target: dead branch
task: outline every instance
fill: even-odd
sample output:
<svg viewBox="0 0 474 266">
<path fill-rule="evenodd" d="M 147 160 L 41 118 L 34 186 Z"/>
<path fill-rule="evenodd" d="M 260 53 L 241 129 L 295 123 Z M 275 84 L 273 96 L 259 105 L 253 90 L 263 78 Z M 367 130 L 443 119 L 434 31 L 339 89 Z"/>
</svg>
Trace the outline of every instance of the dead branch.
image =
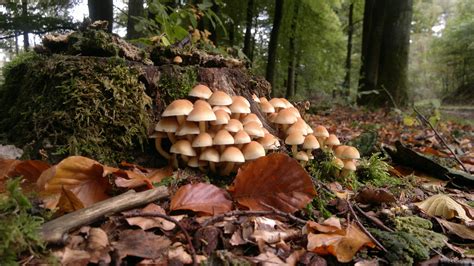
<svg viewBox="0 0 474 266">
<path fill-rule="evenodd" d="M 157 187 L 157 188 L 137 193 L 133 190 L 100 202 L 94 204 L 90 206 L 62 216 L 44 224 L 41 229 L 41 236 L 44 241 L 48 243 L 63 243 L 67 238 L 67 233 L 70 231 L 83 225 L 89 224 L 105 216 L 143 205 L 163 198 L 169 196 L 168 189 L 165 187 Z"/>
<path fill-rule="evenodd" d="M 225 217 L 242 216 L 256 216 L 275 215 L 286 218 L 300 224 L 306 224 L 307 222 L 288 213 L 283 212 L 275 209 L 273 207 L 273 210 L 267 211 L 266 210 L 262 211 L 254 211 L 238 210 L 225 213 L 218 215 L 216 215 L 211 218 L 210 218 L 203 222 L 202 226 L 204 227 L 216 222 L 223 220 Z"/>
<path fill-rule="evenodd" d="M 365 212 L 356 204 L 352 205 L 365 217 L 369 220 L 375 225 L 381 229 L 386 231 L 393 232 L 394 232 L 394 230 L 388 227 L 379 220 L 369 215 Z"/>
<path fill-rule="evenodd" d="M 166 220 L 175 224 L 183 233 L 188 243 L 189 249 L 191 253 L 193 261 L 193 265 L 198 265 L 197 256 L 196 257 L 196 252 L 192 243 L 191 236 L 190 238 L 189 234 L 179 221 L 165 214 L 163 214 L 155 212 L 143 212 L 138 211 L 131 213 L 123 214 L 123 217 L 127 218 L 134 217 L 158 217 Z"/>
</svg>

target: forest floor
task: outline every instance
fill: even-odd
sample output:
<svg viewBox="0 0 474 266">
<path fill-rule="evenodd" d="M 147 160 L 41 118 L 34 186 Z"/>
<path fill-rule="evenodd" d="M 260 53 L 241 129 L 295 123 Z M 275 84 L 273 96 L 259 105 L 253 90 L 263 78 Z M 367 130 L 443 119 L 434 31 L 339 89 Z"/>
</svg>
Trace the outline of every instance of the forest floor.
<svg viewBox="0 0 474 266">
<path fill-rule="evenodd" d="M 242 168 L 233 180 L 186 170 L 173 171 L 169 168 L 149 169 L 128 163 L 121 163 L 120 169 L 103 165 L 85 157 L 69 157 L 54 167 L 35 161 L 2 160 L 0 166 L 0 191 L 10 191 L 10 205 L 15 206 L 17 223 L 20 216 L 38 217 L 38 194 L 45 204 L 54 202 L 61 212 L 77 210 L 103 199 L 111 210 L 94 219 L 84 220 L 85 213 L 71 218 L 81 222 L 71 225 L 71 219 L 59 220 L 67 216 L 57 213 L 45 219 L 52 220 L 41 227 L 43 240 L 57 245 L 50 245 L 48 251 L 37 247 L 40 242 L 37 238 L 24 235 L 23 249 L 6 250 L 13 244 L 0 246 L 0 251 L 13 257 L 20 255 L 20 263 L 38 263 L 53 259 L 63 264 L 83 264 L 105 262 L 154 264 L 163 265 L 168 263 L 193 264 L 206 261 L 212 265 L 348 265 L 409 265 L 415 263 L 474 263 L 474 203 L 472 175 L 474 171 L 474 132 L 472 108 L 442 108 L 442 114 L 455 115 L 462 119 L 448 120 L 441 116 L 426 112 L 424 117 L 432 123 L 432 129 L 419 114 L 338 106 L 303 116 L 311 126 L 324 125 L 344 143 L 358 147 L 365 159 L 361 160 L 354 179 L 343 179 L 337 171 L 318 159 L 303 168 L 295 161 L 277 153 L 259 159 Z M 417 153 L 398 153 L 398 156 L 412 156 L 408 160 L 425 162 L 423 158 L 429 158 L 438 172 L 430 172 L 425 165 L 407 164 L 374 153 L 384 153 L 387 147 L 398 146 L 397 142 L 402 142 L 404 147 Z M 29 193 L 32 205 L 24 205 L 14 185 L 6 186 L 8 180 L 15 175 L 23 175 L 26 179 L 20 184 L 24 192 Z M 119 193 L 132 189 L 143 191 L 129 197 L 128 203 L 116 201 L 105 192 L 111 189 Z M 33 184 L 42 184 L 45 178 L 50 178 L 49 185 L 68 183 L 70 189 L 38 191 Z M 166 186 L 170 193 L 158 191 L 152 200 L 145 201 L 141 195 L 152 188 Z M 303 208 L 295 208 L 315 189 L 318 195 Z M 6 197 L 0 197 L 0 212 L 6 210 Z M 130 203 L 134 197 L 142 199 L 138 205 Z M 64 242 L 62 233 L 69 231 L 69 238 Z M 54 233 L 60 230 L 59 239 Z"/>
</svg>

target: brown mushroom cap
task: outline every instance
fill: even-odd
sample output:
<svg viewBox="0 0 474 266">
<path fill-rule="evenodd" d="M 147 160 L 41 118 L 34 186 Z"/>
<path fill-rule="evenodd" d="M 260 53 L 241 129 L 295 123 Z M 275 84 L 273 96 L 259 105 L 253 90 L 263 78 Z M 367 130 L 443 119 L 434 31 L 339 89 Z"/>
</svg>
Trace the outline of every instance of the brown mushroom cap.
<svg viewBox="0 0 474 266">
<path fill-rule="evenodd" d="M 222 110 L 229 114 L 230 115 L 232 113 L 230 109 L 226 106 L 214 106 L 212 109 L 214 112 L 218 110 Z"/>
<path fill-rule="evenodd" d="M 238 148 L 230 146 L 231 147 L 227 147 L 221 155 L 220 157 L 220 161 L 223 162 L 234 162 L 241 163 L 245 162 L 245 158 L 243 154 Z"/>
<path fill-rule="evenodd" d="M 278 113 L 274 112 L 276 113 L 269 113 L 268 115 L 268 119 L 271 123 L 275 123 L 275 120 L 278 115 Z"/>
<path fill-rule="evenodd" d="M 260 99 L 259 97 L 260 103 L 267 102 L 269 101 L 264 97 L 260 97 Z"/>
<path fill-rule="evenodd" d="M 247 114 L 251 112 L 249 107 L 243 100 L 239 98 L 235 98 L 233 102 L 229 107 L 230 111 L 231 109 L 232 114 Z"/>
<path fill-rule="evenodd" d="M 216 115 L 216 119 L 215 121 L 211 121 L 210 124 L 214 126 L 218 125 L 222 125 L 227 124 L 230 119 L 230 116 L 226 111 L 222 110 L 218 110 L 214 111 L 215 115 Z"/>
<path fill-rule="evenodd" d="M 250 137 L 244 130 L 239 130 L 234 136 L 234 144 L 244 144 L 252 142 Z"/>
<path fill-rule="evenodd" d="M 337 147 L 334 150 L 334 154 L 337 158 L 341 158 L 342 160 L 342 155 L 344 151 L 348 146 L 344 145 L 341 145 Z"/>
<path fill-rule="evenodd" d="M 285 125 L 289 125 L 294 123 L 297 122 L 297 118 L 291 110 L 287 109 L 283 109 L 279 111 L 273 123 Z"/>
<path fill-rule="evenodd" d="M 232 104 L 232 98 L 226 93 L 222 91 L 215 91 L 208 100 L 209 104 L 210 104 L 213 106 L 217 105 L 222 106 L 227 106 Z"/>
<path fill-rule="evenodd" d="M 201 133 L 193 140 L 192 145 L 193 148 L 200 147 L 208 147 L 213 145 L 213 140 L 210 134 L 209 134 L 205 132 Z"/>
<path fill-rule="evenodd" d="M 285 102 L 284 102 L 279 98 L 272 98 L 269 102 L 275 109 L 278 108 L 286 108 L 286 106 Z"/>
<path fill-rule="evenodd" d="M 239 120 L 235 119 L 230 119 L 225 127 L 224 127 L 227 131 L 232 132 L 237 132 L 243 129 L 243 125 L 242 124 Z"/>
<path fill-rule="evenodd" d="M 280 146 L 279 140 L 273 135 L 269 133 L 265 133 L 264 137 L 258 139 L 258 142 L 263 146 L 265 150 L 274 150 L 279 148 Z"/>
<path fill-rule="evenodd" d="M 325 138 L 329 137 L 329 133 L 325 127 L 321 125 L 319 125 L 314 129 L 314 133 L 313 133 L 316 137 L 320 137 Z"/>
<path fill-rule="evenodd" d="M 344 168 L 344 162 L 340 159 L 336 157 L 334 157 L 332 161 L 332 164 L 340 170 Z"/>
<path fill-rule="evenodd" d="M 314 135 L 307 135 L 304 140 L 303 145 L 303 149 L 310 150 L 312 150 L 320 148 L 320 144 L 319 143 Z"/>
<path fill-rule="evenodd" d="M 309 159 L 308 154 L 303 151 L 298 151 L 300 152 L 297 152 L 294 158 L 297 160 L 306 162 L 310 160 Z"/>
<path fill-rule="evenodd" d="M 178 140 L 176 143 L 171 146 L 170 152 L 172 153 L 179 154 L 187 156 L 196 156 L 196 153 L 192 147 L 190 142 L 187 140 Z"/>
<path fill-rule="evenodd" d="M 196 123 L 188 121 L 185 122 L 185 123 L 180 126 L 176 132 L 176 136 L 195 135 L 199 134 L 200 133 L 198 125 Z"/>
<path fill-rule="evenodd" d="M 182 63 L 183 61 L 183 59 L 179 56 L 175 56 L 173 59 L 173 63 L 178 64 Z"/>
<path fill-rule="evenodd" d="M 175 117 L 164 117 L 157 123 L 155 127 L 155 131 L 164 132 L 176 132 L 179 126 L 177 121 L 176 121 Z"/>
<path fill-rule="evenodd" d="M 189 96 L 195 97 L 203 99 L 208 99 L 211 97 L 212 93 L 208 86 L 200 84 L 198 84 L 189 92 Z"/>
<path fill-rule="evenodd" d="M 307 128 L 305 123 L 300 121 L 297 121 L 297 122 L 293 124 L 287 129 L 286 133 L 288 134 L 295 133 L 299 133 L 303 135 L 307 135 Z"/>
<path fill-rule="evenodd" d="M 348 160 L 344 162 L 344 166 L 343 169 L 351 171 L 356 171 L 356 166 L 355 162 L 351 160 Z"/>
<path fill-rule="evenodd" d="M 230 133 L 226 130 L 224 129 L 220 129 L 214 137 L 213 141 L 213 145 L 230 145 L 234 144 L 234 139 Z"/>
<path fill-rule="evenodd" d="M 300 145 L 304 143 L 305 139 L 305 138 L 302 134 L 294 133 L 289 135 L 288 135 L 285 140 L 285 143 L 288 145 Z"/>
<path fill-rule="evenodd" d="M 193 109 L 193 105 L 190 101 L 183 99 L 180 99 L 173 101 L 165 110 L 162 115 L 162 117 L 176 116 L 183 115 L 188 115 Z"/>
<path fill-rule="evenodd" d="M 246 106 L 250 108 L 250 103 L 245 97 L 241 96 L 240 96 L 236 95 L 238 96 L 233 96 L 231 97 L 233 101 L 233 103 L 236 101 L 240 101 L 244 103 Z"/>
<path fill-rule="evenodd" d="M 256 114 L 252 113 L 251 113 L 246 116 L 246 117 L 241 120 L 244 125 L 248 123 L 253 121 L 258 123 L 259 124 L 261 125 L 259 126 L 263 126 L 262 122 L 261 121 Z"/>
<path fill-rule="evenodd" d="M 252 98 L 254 102 L 260 103 L 261 101 L 256 94 L 252 94 Z"/>
<path fill-rule="evenodd" d="M 216 149 L 212 148 L 206 148 L 201 154 L 199 157 L 199 160 L 213 162 L 220 162 L 220 158 L 219 153 Z"/>
<path fill-rule="evenodd" d="M 191 113 L 190 112 L 187 118 L 187 121 L 199 122 L 204 121 L 214 121 L 216 120 L 216 116 L 212 109 L 208 108 L 204 106 L 196 106 Z"/>
<path fill-rule="evenodd" d="M 197 108 L 205 108 L 211 110 L 212 110 L 212 108 L 210 104 L 204 100 L 202 100 L 200 99 L 195 102 L 193 106 L 193 110 Z"/>
<path fill-rule="evenodd" d="M 301 118 L 301 115 L 297 108 L 293 107 L 287 107 L 289 108 L 285 108 L 291 111 L 297 118 Z"/>
<path fill-rule="evenodd" d="M 353 160 L 360 159 L 360 154 L 358 150 L 355 147 L 349 146 L 342 151 L 342 153 L 340 157 L 343 160 Z"/>
<path fill-rule="evenodd" d="M 254 121 L 253 121 L 246 123 L 243 128 L 247 133 L 247 134 L 253 138 L 257 138 L 264 137 L 264 133 L 263 129 L 260 124 Z"/>
<path fill-rule="evenodd" d="M 330 146 L 336 146 L 341 144 L 339 140 L 336 135 L 332 134 L 329 134 L 328 138 L 325 141 L 325 145 Z"/>
<path fill-rule="evenodd" d="M 285 108 L 295 107 L 292 105 L 294 104 L 292 104 L 285 98 L 279 98 L 285 105 L 284 109 Z"/>
<path fill-rule="evenodd" d="M 267 101 L 268 102 L 262 102 L 260 103 L 260 107 L 262 111 L 262 112 L 267 113 L 274 113 L 275 111 L 275 110 L 274 106 Z"/>
<path fill-rule="evenodd" d="M 247 144 L 243 147 L 242 152 L 244 156 L 245 160 L 253 160 L 263 156 L 265 156 L 265 151 L 262 145 L 259 143 L 255 141 L 251 141 L 251 142 Z"/>
</svg>

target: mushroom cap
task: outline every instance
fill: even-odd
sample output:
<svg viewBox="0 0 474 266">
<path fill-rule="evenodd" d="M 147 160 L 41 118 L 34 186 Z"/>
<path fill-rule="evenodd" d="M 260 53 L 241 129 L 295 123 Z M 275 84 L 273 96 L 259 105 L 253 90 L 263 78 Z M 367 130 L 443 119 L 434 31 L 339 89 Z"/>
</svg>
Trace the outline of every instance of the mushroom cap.
<svg viewBox="0 0 474 266">
<path fill-rule="evenodd" d="M 251 112 L 250 108 L 247 105 L 245 101 L 240 98 L 234 98 L 233 102 L 229 107 L 232 113 L 239 114 L 247 114 Z M 233 96 L 236 97 L 238 96 Z"/>
<path fill-rule="evenodd" d="M 193 106 L 193 109 L 200 108 L 206 108 L 210 110 L 212 110 L 212 108 L 210 104 L 204 100 L 203 100 L 200 99 L 196 101 Z"/>
<path fill-rule="evenodd" d="M 287 129 L 286 133 L 289 134 L 296 132 L 301 134 L 303 135 L 307 135 L 307 128 L 305 123 L 300 121 L 299 121 L 296 122 Z"/>
<path fill-rule="evenodd" d="M 213 162 L 219 162 L 220 160 L 219 152 L 216 149 L 212 148 L 206 148 L 201 154 L 199 157 L 199 160 Z"/>
<path fill-rule="evenodd" d="M 304 140 L 303 145 L 303 149 L 316 149 L 320 148 L 320 144 L 319 143 L 314 135 L 307 135 Z"/>
<path fill-rule="evenodd" d="M 213 105 L 213 106 L 217 105 L 222 106 L 227 106 L 232 104 L 232 98 L 226 93 L 222 91 L 215 91 L 208 100 L 209 104 Z"/>
<path fill-rule="evenodd" d="M 324 145 L 328 145 L 333 146 L 339 145 L 341 144 L 339 140 L 335 134 L 329 134 L 328 138 L 327 138 L 324 143 L 326 144 Z"/>
<path fill-rule="evenodd" d="M 285 104 L 285 108 L 287 108 L 294 107 L 293 104 L 292 104 L 285 98 L 278 98 Z"/>
<path fill-rule="evenodd" d="M 340 158 L 334 157 L 332 161 L 332 164 L 339 169 L 339 170 L 344 168 L 344 163 Z"/>
<path fill-rule="evenodd" d="M 201 166 L 205 166 L 208 165 L 204 162 L 198 159 L 198 157 L 192 157 L 188 160 L 187 165 L 190 167 L 196 168 Z"/>
<path fill-rule="evenodd" d="M 227 131 L 232 132 L 237 132 L 243 129 L 243 125 L 242 124 L 239 120 L 235 119 L 230 119 L 225 127 L 224 127 Z"/>
<path fill-rule="evenodd" d="M 265 133 L 264 137 L 258 139 L 258 142 L 267 150 L 274 150 L 279 148 L 280 146 L 279 140 L 273 135 L 269 133 Z"/>
<path fill-rule="evenodd" d="M 250 108 L 250 103 L 246 98 L 242 96 L 236 95 L 237 96 L 233 96 L 231 97 L 233 101 L 233 103 L 236 101 L 242 101 L 246 106 Z"/>
<path fill-rule="evenodd" d="M 356 171 L 356 165 L 354 161 L 350 160 L 344 162 L 344 168 L 342 168 L 350 171 Z"/>
<path fill-rule="evenodd" d="M 260 103 L 261 101 L 256 94 L 252 94 L 252 98 L 254 102 Z"/>
<path fill-rule="evenodd" d="M 300 145 L 304 143 L 305 137 L 301 134 L 295 133 L 291 133 L 293 134 L 288 135 L 285 140 L 285 143 L 289 145 Z"/>
<path fill-rule="evenodd" d="M 193 109 L 193 104 L 188 100 L 183 99 L 179 99 L 174 101 L 169 105 L 168 105 L 164 112 L 163 111 L 162 117 L 176 116 L 183 115 L 188 115 Z"/>
<path fill-rule="evenodd" d="M 206 121 L 214 121 L 216 120 L 216 116 L 212 110 L 213 109 L 208 108 L 204 106 L 197 106 L 199 107 L 195 107 L 191 113 L 187 116 L 187 121 L 193 121 L 197 122 Z"/>
<path fill-rule="evenodd" d="M 296 160 L 303 161 L 309 161 L 309 157 L 307 153 L 303 151 L 299 151 L 299 153 L 298 151 L 294 157 Z"/>
<path fill-rule="evenodd" d="M 175 118 L 176 117 L 164 117 L 156 124 L 155 129 L 155 131 L 164 132 L 176 132 L 178 128 L 179 125 Z"/>
<path fill-rule="evenodd" d="M 256 122 L 262 126 L 263 126 L 262 122 L 261 121 L 256 114 L 252 113 L 249 113 L 249 114 L 245 116 L 246 117 L 241 120 L 244 125 L 252 121 Z"/>
<path fill-rule="evenodd" d="M 196 123 L 188 121 L 185 122 L 185 123 L 180 126 L 176 132 L 176 136 L 192 135 L 196 135 L 200 133 L 198 125 Z"/>
<path fill-rule="evenodd" d="M 188 95 L 190 96 L 199 98 L 204 99 L 208 99 L 211 97 L 212 93 L 212 92 L 208 86 L 202 84 L 198 84 L 190 91 Z"/>
<path fill-rule="evenodd" d="M 297 122 L 297 118 L 294 114 L 290 109 L 283 109 L 279 111 L 274 121 L 274 123 L 279 124 L 292 124 L 296 122 Z"/>
<path fill-rule="evenodd" d="M 358 150 L 355 147 L 349 146 L 345 149 L 344 149 L 342 153 L 340 158 L 343 160 L 349 160 L 356 159 L 360 159 L 360 154 Z"/>
<path fill-rule="evenodd" d="M 264 97 L 260 97 L 259 99 L 261 103 L 266 102 L 268 102 L 268 100 Z"/>
<path fill-rule="evenodd" d="M 229 114 L 230 115 L 232 113 L 230 109 L 228 108 L 230 107 L 224 106 L 214 106 L 212 109 L 213 111 L 222 110 Z"/>
<path fill-rule="evenodd" d="M 183 62 L 183 60 L 180 56 L 176 56 L 173 58 L 173 62 L 177 64 L 179 64 Z"/>
<path fill-rule="evenodd" d="M 286 105 L 284 101 L 283 101 L 279 98 L 273 98 L 268 102 L 275 108 L 286 108 Z"/>
<path fill-rule="evenodd" d="M 210 134 L 206 133 L 207 132 L 202 132 L 194 139 L 192 143 L 192 147 L 208 147 L 213 145 L 213 140 Z"/>
<path fill-rule="evenodd" d="M 209 123 L 212 125 L 222 125 L 227 124 L 230 119 L 230 116 L 226 111 L 222 110 L 218 110 L 214 111 L 216 118 L 216 120 Z"/>
<path fill-rule="evenodd" d="M 214 137 L 213 141 L 213 145 L 230 145 L 234 144 L 234 139 L 230 133 L 226 130 L 224 129 L 220 129 Z"/>
<path fill-rule="evenodd" d="M 321 125 L 319 125 L 314 129 L 314 133 L 313 133 L 316 137 L 320 137 L 325 138 L 329 137 L 329 133 L 325 127 Z"/>
<path fill-rule="evenodd" d="M 243 147 L 242 152 L 244 156 L 245 160 L 253 160 L 263 156 L 265 156 L 265 151 L 262 145 L 259 143 L 255 141 L 251 141 L 251 142 L 247 144 Z"/>
<path fill-rule="evenodd" d="M 275 120 L 278 115 L 279 114 L 275 112 L 273 113 L 269 113 L 268 115 L 268 119 L 271 123 L 275 123 Z"/>
<path fill-rule="evenodd" d="M 240 163 L 245 162 L 245 158 L 243 154 L 238 148 L 230 146 L 231 147 L 227 147 L 221 155 L 220 160 L 222 162 L 238 162 Z"/>
<path fill-rule="evenodd" d="M 264 132 L 262 126 L 258 123 L 254 121 L 252 121 L 247 123 L 246 123 L 243 128 L 247 133 L 250 136 L 254 138 L 264 137 Z"/>
<path fill-rule="evenodd" d="M 344 151 L 348 146 L 346 145 L 339 145 L 341 146 L 337 146 L 334 150 L 334 154 L 337 158 L 341 158 L 342 160 L 342 155 Z"/>
<path fill-rule="evenodd" d="M 290 110 L 297 118 L 301 118 L 301 115 L 297 108 L 293 107 L 287 107 L 286 109 Z"/>
<path fill-rule="evenodd" d="M 275 110 L 274 106 L 267 101 L 268 102 L 262 102 L 260 103 L 260 107 L 262 110 L 262 112 L 267 113 L 274 113 L 275 111 Z"/>
<path fill-rule="evenodd" d="M 192 147 L 190 142 L 187 140 L 179 140 L 171 146 L 170 151 L 172 153 L 179 154 L 187 156 L 196 156 L 196 153 Z"/>
<path fill-rule="evenodd" d="M 252 142 L 250 137 L 244 130 L 239 130 L 234 136 L 234 144 L 244 144 Z"/>
</svg>

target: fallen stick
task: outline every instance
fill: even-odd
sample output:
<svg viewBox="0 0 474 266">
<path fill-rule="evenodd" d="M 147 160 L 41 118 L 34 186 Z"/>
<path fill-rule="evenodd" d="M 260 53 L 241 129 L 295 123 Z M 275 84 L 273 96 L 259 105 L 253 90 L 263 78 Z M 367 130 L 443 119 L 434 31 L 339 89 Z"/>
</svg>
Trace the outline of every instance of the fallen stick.
<svg viewBox="0 0 474 266">
<path fill-rule="evenodd" d="M 168 189 L 165 187 L 157 187 L 157 188 L 137 193 L 133 190 L 100 202 L 94 204 L 90 206 L 62 216 L 44 224 L 41 229 L 41 234 L 42 240 L 48 243 L 63 243 L 66 241 L 68 232 L 83 225 L 89 224 L 105 216 L 143 205 L 163 198 L 169 196 Z"/>
</svg>

